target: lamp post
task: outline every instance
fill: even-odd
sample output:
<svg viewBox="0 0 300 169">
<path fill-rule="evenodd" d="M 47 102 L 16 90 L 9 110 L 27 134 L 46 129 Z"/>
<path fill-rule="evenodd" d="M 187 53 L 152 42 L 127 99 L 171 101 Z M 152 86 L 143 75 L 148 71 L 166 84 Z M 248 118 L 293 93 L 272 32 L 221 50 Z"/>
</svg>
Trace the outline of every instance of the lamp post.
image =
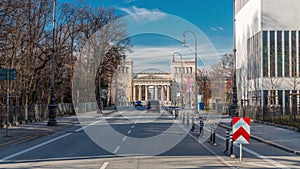
<svg viewBox="0 0 300 169">
<path fill-rule="evenodd" d="M 172 54 L 173 58 L 176 54 L 180 56 L 181 62 L 181 73 L 180 71 L 181 75 L 181 82 L 179 83 L 181 83 L 180 87 L 182 88 L 180 88 L 181 92 L 180 90 L 181 104 L 182 109 L 184 107 L 183 104 L 183 71 L 182 73 L 183 65 L 182 54 L 179 52 L 175 52 Z"/>
<path fill-rule="evenodd" d="M 183 37 L 184 39 L 182 43 L 184 47 L 185 46 L 186 46 L 185 34 L 187 33 L 191 33 L 194 37 L 195 43 L 195 51 L 194 49 L 195 57 L 195 73 L 194 71 L 195 75 L 194 88 L 195 91 L 194 92 L 194 100 L 195 98 L 194 102 L 195 106 L 194 105 L 195 111 L 195 113 L 198 113 L 198 103 L 197 99 L 198 101 L 197 94 L 197 38 L 195 33 L 191 31 L 186 31 L 183 33 Z"/>
<path fill-rule="evenodd" d="M 52 72 L 51 85 L 50 98 L 50 102 L 48 106 L 49 111 L 49 115 L 48 126 L 55 126 L 57 125 L 56 116 L 56 109 L 57 107 L 55 97 L 55 91 L 54 78 L 54 74 L 55 56 L 55 20 L 56 4 L 56 0 L 53 0 L 53 31 L 52 48 Z"/>
<path fill-rule="evenodd" d="M 238 116 L 237 113 L 237 101 L 238 103 L 237 94 L 236 77 L 236 51 L 237 53 L 236 44 L 236 26 L 235 9 L 235 0 L 233 2 L 233 10 L 234 26 L 234 47 L 233 51 L 235 63 L 234 64 L 234 79 L 232 91 L 232 96 L 233 94 L 232 98 L 231 113 L 230 115 L 233 116 Z"/>
</svg>

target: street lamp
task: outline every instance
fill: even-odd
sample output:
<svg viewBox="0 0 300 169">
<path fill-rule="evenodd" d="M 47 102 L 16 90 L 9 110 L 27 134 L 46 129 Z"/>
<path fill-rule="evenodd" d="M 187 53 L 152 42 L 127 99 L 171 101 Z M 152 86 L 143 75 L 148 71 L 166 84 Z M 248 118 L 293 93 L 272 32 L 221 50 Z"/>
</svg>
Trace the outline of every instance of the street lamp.
<svg viewBox="0 0 300 169">
<path fill-rule="evenodd" d="M 194 37 L 195 41 L 195 51 L 194 49 L 195 57 L 195 74 L 194 89 L 195 90 L 194 93 L 195 97 L 194 95 L 195 98 L 193 99 L 195 99 L 194 104 L 195 104 L 194 109 L 195 107 L 195 113 L 198 113 L 198 103 L 197 98 L 198 100 L 197 95 L 197 38 L 195 33 L 191 31 L 186 31 L 183 33 L 183 37 L 184 39 L 182 43 L 184 47 L 185 46 L 186 46 L 185 34 L 187 33 L 191 33 Z"/>
<path fill-rule="evenodd" d="M 181 62 L 181 73 L 180 71 L 181 75 L 181 86 L 180 91 L 181 89 L 180 93 L 181 101 L 181 107 L 183 108 L 184 107 L 183 104 L 183 74 L 182 69 L 183 71 L 183 65 L 182 54 L 179 52 L 175 52 L 172 54 L 173 58 L 176 54 L 180 56 Z"/>
<path fill-rule="evenodd" d="M 234 81 L 232 91 L 233 96 L 232 97 L 231 114 L 229 115 L 233 116 L 237 116 L 237 111 L 236 113 L 238 99 L 237 98 L 237 94 L 236 77 L 236 51 L 237 53 L 236 44 L 236 26 L 235 9 L 235 0 L 233 2 L 233 9 L 234 25 L 234 47 L 233 52 L 235 61 L 234 70 L 234 79 L 233 79 Z"/>
<path fill-rule="evenodd" d="M 50 102 L 48 106 L 49 111 L 49 115 L 48 126 L 55 126 L 57 125 L 56 116 L 56 110 L 57 106 L 55 102 L 56 102 L 55 97 L 55 91 L 54 78 L 54 74 L 55 56 L 55 20 L 56 4 L 56 0 L 53 0 L 53 31 L 52 48 L 52 74 L 51 85 L 50 98 Z"/>
</svg>

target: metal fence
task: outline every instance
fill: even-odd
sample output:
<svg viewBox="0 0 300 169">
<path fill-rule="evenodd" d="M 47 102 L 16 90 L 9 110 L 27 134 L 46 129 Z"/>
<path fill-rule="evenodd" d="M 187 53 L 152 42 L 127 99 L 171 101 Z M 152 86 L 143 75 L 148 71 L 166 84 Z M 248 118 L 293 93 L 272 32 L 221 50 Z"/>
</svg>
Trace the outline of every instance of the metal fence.
<svg viewBox="0 0 300 169">
<path fill-rule="evenodd" d="M 271 106 L 255 106 L 257 107 L 251 106 L 245 106 L 240 108 L 240 110 L 239 115 L 245 117 L 249 117 L 258 121 L 268 122 L 270 123 L 287 126 L 298 128 L 299 132 L 300 130 L 300 112 L 299 114 L 300 108 L 298 107 L 291 107 Z"/>
<path fill-rule="evenodd" d="M 35 104 L 37 105 L 21 106 L 10 106 L 9 108 L 8 117 L 8 121 L 10 124 L 14 124 L 18 122 L 30 122 L 47 119 L 48 117 L 48 105 L 44 104 L 44 105 L 39 104 L 41 105 Z M 66 103 L 62 104 L 58 104 L 57 111 L 56 110 L 57 116 L 59 116 L 75 114 L 74 107 L 72 103 Z M 0 125 L 3 126 L 6 122 L 7 111 L 7 107 L 1 107 L 0 105 Z"/>
</svg>

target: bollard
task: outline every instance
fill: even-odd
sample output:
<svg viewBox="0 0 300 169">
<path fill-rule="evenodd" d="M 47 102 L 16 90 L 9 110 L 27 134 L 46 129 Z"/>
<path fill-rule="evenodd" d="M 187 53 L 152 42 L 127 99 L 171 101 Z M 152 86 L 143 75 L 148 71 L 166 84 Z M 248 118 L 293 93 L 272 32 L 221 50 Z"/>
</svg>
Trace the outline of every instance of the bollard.
<svg viewBox="0 0 300 169">
<path fill-rule="evenodd" d="M 230 135 L 230 150 L 229 155 L 233 158 L 235 158 L 235 155 L 233 153 L 233 147 L 232 134 L 233 134 L 231 130 Z"/>
<path fill-rule="evenodd" d="M 225 134 L 226 142 L 226 148 L 224 152 L 225 154 L 229 155 L 229 141 L 230 137 L 229 130 L 226 130 L 226 136 Z"/>
<path fill-rule="evenodd" d="M 210 139 L 208 143 L 212 143 L 212 128 L 211 126 L 210 135 Z"/>
<path fill-rule="evenodd" d="M 210 143 L 214 146 L 218 146 L 217 145 L 215 141 L 215 129 L 213 129 L 212 132 L 212 143 Z"/>
<path fill-rule="evenodd" d="M 192 117 L 192 126 L 190 130 L 192 132 L 194 132 L 195 128 L 194 117 Z"/>
<path fill-rule="evenodd" d="M 200 133 L 200 137 L 202 134 L 202 137 L 204 133 L 203 128 L 204 125 L 202 119 L 200 119 L 200 123 L 199 126 L 200 132 L 199 130 Z"/>
<path fill-rule="evenodd" d="M 192 125 L 194 125 L 195 121 L 194 117 L 192 117 Z"/>
<path fill-rule="evenodd" d="M 179 118 L 178 117 L 178 112 L 179 114 L 178 110 L 175 110 L 175 119 Z"/>
<path fill-rule="evenodd" d="M 187 114 L 187 126 L 189 126 L 189 114 Z"/>
<path fill-rule="evenodd" d="M 183 115 L 183 119 L 182 117 L 183 121 L 183 125 L 185 122 L 185 112 Z"/>
</svg>

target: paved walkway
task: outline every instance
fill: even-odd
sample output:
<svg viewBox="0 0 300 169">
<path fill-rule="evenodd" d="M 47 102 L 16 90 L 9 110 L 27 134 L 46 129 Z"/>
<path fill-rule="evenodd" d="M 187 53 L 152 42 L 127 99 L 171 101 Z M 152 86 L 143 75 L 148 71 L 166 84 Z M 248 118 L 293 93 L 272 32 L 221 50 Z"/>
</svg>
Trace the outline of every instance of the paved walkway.
<svg viewBox="0 0 300 169">
<path fill-rule="evenodd" d="M 300 132 L 295 131 L 279 127 L 273 125 L 269 125 L 257 122 L 251 121 L 250 134 L 251 132 L 251 138 L 271 145 L 289 152 L 300 155 Z M 229 128 L 230 128 L 231 123 L 231 118 L 227 117 L 223 117 L 219 125 L 222 127 Z"/>
</svg>

